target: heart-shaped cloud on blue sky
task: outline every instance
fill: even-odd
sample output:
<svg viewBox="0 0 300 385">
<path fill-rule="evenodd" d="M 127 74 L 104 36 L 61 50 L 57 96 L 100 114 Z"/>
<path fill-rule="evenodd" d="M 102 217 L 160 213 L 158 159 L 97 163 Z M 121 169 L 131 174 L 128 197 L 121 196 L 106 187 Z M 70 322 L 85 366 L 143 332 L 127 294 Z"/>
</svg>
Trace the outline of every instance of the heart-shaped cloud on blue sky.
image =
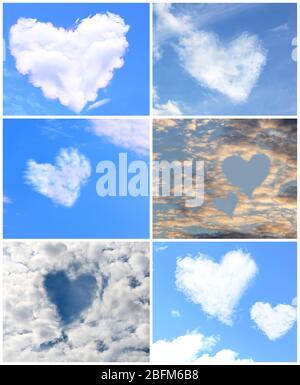
<svg viewBox="0 0 300 385">
<path fill-rule="evenodd" d="M 225 253 L 219 264 L 208 257 L 200 255 L 195 258 L 187 257 L 177 260 L 176 277 L 176 286 L 181 291 L 193 302 L 200 305 L 203 311 L 207 314 L 216 318 L 223 323 L 227 325 L 232 325 L 232 318 L 236 307 L 247 288 L 258 272 L 258 268 L 255 262 L 250 255 L 240 250 Z"/>
<path fill-rule="evenodd" d="M 260 41 L 256 36 L 245 33 L 235 39 L 228 44 L 221 41 L 217 35 L 203 31 L 197 31 L 182 37 L 177 48 L 177 52 L 184 69 L 204 87 L 220 92 L 236 103 L 246 102 L 261 73 L 266 61 L 266 52 L 261 45 Z"/>
<path fill-rule="evenodd" d="M 23 75 L 28 75 L 31 84 L 41 89 L 45 97 L 51 99 L 58 99 L 61 104 L 78 113 L 90 102 L 95 102 L 98 96 L 98 91 L 107 87 L 112 79 L 115 69 L 121 68 L 124 64 L 124 57 L 128 44 L 126 37 L 129 27 L 120 16 L 110 13 L 105 14 L 97 14 L 78 21 L 72 29 L 59 28 L 49 23 L 41 22 L 35 19 L 21 18 L 11 27 L 9 43 L 10 51 L 16 61 L 16 68 Z"/>
<path fill-rule="evenodd" d="M 53 165 L 49 163 L 40 164 L 33 160 L 28 160 L 25 176 L 26 183 L 32 186 L 34 190 L 51 199 L 55 203 L 67 207 L 72 207 L 79 197 L 81 188 L 87 181 L 91 174 L 91 168 L 89 160 L 75 149 L 71 148 L 61 149 L 55 160 L 55 164 Z"/>
<path fill-rule="evenodd" d="M 294 325 L 297 319 L 297 310 L 296 306 L 285 304 L 279 304 L 273 307 L 270 303 L 256 302 L 252 307 L 250 311 L 251 318 L 255 323 L 258 328 L 271 340 L 273 341 L 285 335 Z"/>
</svg>

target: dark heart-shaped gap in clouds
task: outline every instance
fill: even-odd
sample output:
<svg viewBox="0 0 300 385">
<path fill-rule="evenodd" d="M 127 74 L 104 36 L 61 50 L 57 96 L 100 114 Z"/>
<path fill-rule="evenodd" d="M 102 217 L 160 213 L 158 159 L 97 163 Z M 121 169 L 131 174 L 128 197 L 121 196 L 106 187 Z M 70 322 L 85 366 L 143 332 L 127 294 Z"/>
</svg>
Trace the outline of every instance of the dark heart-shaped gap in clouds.
<svg viewBox="0 0 300 385">
<path fill-rule="evenodd" d="M 223 172 L 225 176 L 230 182 L 233 186 L 238 186 L 242 192 L 246 194 L 251 198 L 252 194 L 256 188 L 260 186 L 270 173 L 271 162 L 268 156 L 264 154 L 255 154 L 249 161 L 245 161 L 242 157 L 236 155 L 228 157 L 223 161 L 222 168 Z"/>
<path fill-rule="evenodd" d="M 74 279 L 69 279 L 69 278 L 64 271 L 57 271 L 55 272 L 51 272 L 46 275 L 44 279 L 44 285 L 48 298 L 55 306 L 62 322 L 66 325 L 71 323 L 78 319 L 83 311 L 90 306 L 95 296 L 97 284 L 95 277 L 90 274 L 83 274 Z"/>
</svg>

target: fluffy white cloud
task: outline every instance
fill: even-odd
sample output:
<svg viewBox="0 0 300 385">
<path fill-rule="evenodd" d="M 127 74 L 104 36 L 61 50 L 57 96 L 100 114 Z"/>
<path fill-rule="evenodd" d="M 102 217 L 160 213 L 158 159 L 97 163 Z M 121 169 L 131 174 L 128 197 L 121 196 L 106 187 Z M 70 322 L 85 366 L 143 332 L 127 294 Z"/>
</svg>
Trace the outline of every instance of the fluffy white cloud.
<svg viewBox="0 0 300 385">
<path fill-rule="evenodd" d="M 91 121 L 91 125 L 87 128 L 96 135 L 106 137 L 109 141 L 115 145 L 122 147 L 126 149 L 132 150 L 143 155 L 149 155 L 149 131 L 150 125 L 149 120 L 145 119 L 96 119 Z"/>
<path fill-rule="evenodd" d="M 294 325 L 297 319 L 297 311 L 296 307 L 290 305 L 284 304 L 280 304 L 274 307 L 272 307 L 269 303 L 257 302 L 252 307 L 250 311 L 251 318 L 257 326 L 269 339 L 273 341 L 285 335 Z"/>
<path fill-rule="evenodd" d="M 202 334 L 197 332 L 193 332 L 176 338 L 170 341 L 166 340 L 159 340 L 152 344 L 151 351 L 151 362 L 167 362 L 171 363 L 180 362 L 191 362 L 196 360 L 200 352 L 208 350 L 215 345 L 216 341 L 215 337 L 206 337 Z"/>
<path fill-rule="evenodd" d="M 174 115 L 183 115 L 183 114 L 177 102 L 170 100 L 169 100 L 165 103 L 161 103 L 160 100 L 156 87 L 154 87 L 153 90 L 153 114 L 155 115 L 159 115 L 164 116 L 169 115 L 173 116 Z"/>
<path fill-rule="evenodd" d="M 48 163 L 42 164 L 37 163 L 34 159 L 27 162 L 27 168 L 25 174 L 25 181 L 35 190 L 41 194 L 51 199 L 54 203 L 68 207 L 73 206 L 79 197 L 81 188 L 87 181 L 91 174 L 91 168 L 89 160 L 75 149 L 71 148 L 64 149 L 61 149 L 55 160 L 55 164 L 53 165 Z"/>
<path fill-rule="evenodd" d="M 212 90 L 218 91 L 228 97 L 234 102 L 238 103 L 245 102 L 248 98 L 253 88 L 256 83 L 266 62 L 266 53 L 257 37 L 245 33 L 240 36 L 226 45 L 219 40 L 218 36 L 212 33 L 198 31 L 186 36 L 180 38 L 178 47 L 176 48 L 183 68 L 203 86 Z"/>
<path fill-rule="evenodd" d="M 177 102 L 169 100 L 165 103 L 161 104 L 156 102 L 154 105 L 153 112 L 154 115 L 168 116 L 168 115 L 172 116 L 173 115 L 182 115 L 182 112 Z"/>
<path fill-rule="evenodd" d="M 239 357 L 239 353 L 229 349 L 223 349 L 212 356 L 208 354 L 205 354 L 199 358 L 196 362 L 202 364 L 224 364 L 238 363 L 242 364 L 251 363 L 254 361 L 251 359 L 240 359 Z"/>
<path fill-rule="evenodd" d="M 231 251 L 224 255 L 220 263 L 215 262 L 208 257 L 200 254 L 195 258 L 188 256 L 177 260 L 176 275 L 176 282 L 177 288 L 183 292 L 187 297 L 196 304 L 201 305 L 203 311 L 209 315 L 215 317 L 225 324 L 232 325 L 232 316 L 237 305 L 248 286 L 258 272 L 257 266 L 251 255 L 240 250 Z"/>
<path fill-rule="evenodd" d="M 238 359 L 239 354 L 229 349 L 225 349 L 218 352 L 212 356 L 207 353 L 203 354 L 204 352 L 208 352 L 217 344 L 219 339 L 213 336 L 207 337 L 198 332 L 192 332 L 178 337 L 171 340 L 159 340 L 152 344 L 151 349 L 151 362 L 164 363 L 174 363 L 195 362 L 203 364 L 210 363 L 217 364 L 237 362 L 245 363 L 253 361 L 250 359 Z"/>
<path fill-rule="evenodd" d="M 54 362 L 61 361 L 68 362 L 149 361 L 149 246 L 145 243 L 123 242 L 119 243 L 111 242 L 9 242 L 4 245 L 4 276 L 3 281 L 4 299 L 4 360 L 22 362 Z M 64 271 L 70 280 L 75 279 L 83 274 L 92 275 L 96 280 L 96 291 L 90 306 L 84 310 L 78 319 L 67 325 L 62 323 L 55 306 L 48 298 L 44 285 L 45 276 L 51 272 Z"/>
<path fill-rule="evenodd" d="M 162 55 L 162 50 L 164 45 L 168 44 L 173 47 L 178 56 L 182 66 L 186 72 L 190 75 L 202 86 L 211 90 L 220 92 L 228 97 L 232 102 L 239 103 L 246 102 L 259 77 L 266 63 L 267 53 L 258 37 L 252 34 L 243 33 L 238 37 L 228 43 L 223 42 L 219 36 L 211 32 L 204 31 L 199 19 L 190 12 L 183 15 L 179 10 L 175 11 L 171 4 L 157 4 L 155 8 L 154 43 L 154 59 L 160 59 Z M 172 103 L 170 100 L 166 105 L 161 107 L 163 112 L 164 108 L 173 109 Z M 205 23 L 205 16 L 202 24 Z M 212 15 L 208 15 L 208 20 L 211 16 Z M 201 20 L 201 11 L 199 17 Z"/>
<path fill-rule="evenodd" d="M 62 105 L 66 106 L 78 114 L 88 102 L 94 102 L 97 98 L 99 89 L 107 87 L 113 77 L 114 70 L 122 67 L 124 63 L 124 55 L 128 46 L 126 35 L 129 28 L 121 17 L 111 13 L 97 14 L 79 21 L 72 29 L 57 28 L 50 23 L 41 22 L 35 19 L 20 18 L 10 29 L 10 50 L 16 61 L 16 68 L 21 74 L 29 76 L 29 80 L 32 85 L 41 89 L 45 97 L 51 99 L 58 99 Z"/>
</svg>

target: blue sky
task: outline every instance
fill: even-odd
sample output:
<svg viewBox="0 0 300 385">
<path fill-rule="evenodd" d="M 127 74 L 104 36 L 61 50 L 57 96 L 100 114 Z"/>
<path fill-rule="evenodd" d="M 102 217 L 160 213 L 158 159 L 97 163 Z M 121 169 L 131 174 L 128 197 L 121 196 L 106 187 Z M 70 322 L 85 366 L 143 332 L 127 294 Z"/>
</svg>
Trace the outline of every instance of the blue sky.
<svg viewBox="0 0 300 385">
<path fill-rule="evenodd" d="M 96 287 L 96 279 L 91 275 L 87 274 L 79 276 L 76 280 L 70 281 L 64 271 L 59 271 L 57 272 L 49 273 L 45 276 L 44 285 L 49 300 L 55 305 L 60 318 L 63 324 L 67 324 L 70 323 L 79 317 L 81 312 L 91 304 L 95 295 Z"/>
<path fill-rule="evenodd" d="M 136 152 L 135 148 L 124 148 L 122 144 L 110 141 L 109 133 L 105 136 L 96 135 L 96 131 L 86 130 L 93 124 L 88 120 L 23 120 L 13 119 L 4 121 L 4 194 L 7 198 L 4 210 L 4 238 L 147 238 L 149 234 L 149 197 L 99 197 L 96 192 L 96 184 L 101 175 L 96 173 L 96 165 L 103 160 L 113 161 L 118 166 L 119 153 L 124 152 L 128 154 L 128 164 L 133 160 L 142 160 L 148 162 L 148 154 Z M 59 151 L 64 148 L 73 148 L 90 162 L 91 171 L 87 181 L 80 186 L 78 195 L 69 197 L 69 190 L 64 197 L 58 197 L 58 202 L 35 191 L 31 184 L 25 183 L 25 172 L 28 168 L 28 162 L 31 158 L 36 164 L 54 163 Z M 62 199 L 70 199 L 67 203 L 71 207 L 61 204 Z M 76 158 L 73 152 L 71 159 Z"/>
<path fill-rule="evenodd" d="M 14 58 L 9 51 L 9 32 L 11 27 L 16 24 L 19 18 L 34 18 L 43 23 L 51 22 L 54 27 L 61 27 L 67 29 L 74 28 L 77 19 L 84 19 L 97 13 L 104 14 L 108 12 L 119 15 L 130 28 L 126 35 L 129 47 L 125 49 L 123 67 L 115 69 L 113 77 L 107 86 L 99 90 L 97 98 L 92 102 L 87 103 L 80 114 L 91 115 L 147 115 L 149 111 L 149 4 L 143 4 L 4 4 L 4 37 L 6 41 L 6 60 L 4 64 L 4 114 L 9 115 L 73 115 L 74 111 L 63 105 L 56 99 L 45 98 L 40 88 L 34 87 L 28 80 L 28 75 L 23 75 L 17 71 Z M 43 82 L 47 73 L 47 61 L 37 69 L 36 78 Z M 81 80 L 93 75 L 93 60 L 86 62 L 89 70 L 80 72 Z M 67 91 L 74 96 L 78 90 L 72 88 L 76 81 L 70 77 L 71 88 Z M 103 105 L 87 111 L 87 107 L 98 101 L 103 101 Z M 15 38 L 18 44 L 26 31 L 20 29 L 19 37 Z M 48 38 L 54 45 L 56 38 L 47 33 Z M 22 42 L 18 49 L 20 55 L 23 48 Z M 98 57 L 99 61 L 103 56 L 108 57 L 107 53 L 101 57 L 101 52 Z M 111 53 L 111 61 L 116 60 L 115 56 Z M 60 47 L 56 47 L 57 50 L 66 50 Z M 79 61 L 84 52 L 80 52 Z M 108 42 L 109 47 L 115 43 Z M 39 53 L 36 58 L 31 61 L 38 60 Z M 92 78 L 92 84 L 96 79 Z M 73 52 L 73 47 L 69 52 Z"/>
<path fill-rule="evenodd" d="M 296 63 L 291 56 L 294 49 L 292 42 L 296 35 L 296 4 L 174 4 L 170 5 L 160 5 L 154 18 L 154 42 L 157 61 L 154 61 L 154 84 L 157 95 L 156 105 L 157 113 L 163 115 L 175 115 L 180 114 L 195 115 L 296 115 Z M 203 37 L 205 42 L 193 45 L 190 54 L 189 47 L 194 37 L 199 43 Z M 231 41 L 236 41 L 235 50 L 230 51 Z M 231 71 L 237 71 L 236 78 L 230 75 Z M 233 53 L 240 50 L 240 56 Z M 213 75 L 211 80 L 208 74 Z M 249 80 L 253 74 L 253 80 Z"/>
<path fill-rule="evenodd" d="M 206 336 L 219 336 L 219 340 L 210 352 L 211 356 L 223 349 L 230 349 L 239 353 L 240 359 L 251 358 L 255 361 L 296 361 L 296 323 L 285 335 L 273 341 L 269 340 L 265 334 L 256 327 L 249 314 L 250 308 L 257 302 L 269 302 L 273 307 L 279 304 L 291 304 L 297 293 L 296 266 L 296 243 L 272 242 L 196 242 L 190 243 L 174 242 L 172 243 L 155 243 L 154 248 L 154 302 L 154 342 L 158 340 L 171 340 L 192 331 L 197 330 Z M 221 257 L 230 251 L 239 249 L 250 254 L 257 266 L 259 271 L 249 285 L 246 291 L 241 298 L 233 317 L 233 325 L 229 326 L 223 323 L 219 319 L 209 316 L 202 311 L 199 304 L 195 304 L 187 299 L 184 294 L 177 289 L 175 281 L 176 259 L 191 254 L 194 258 L 199 252 L 206 255 L 216 262 L 220 262 Z M 180 313 L 180 317 L 172 316 L 172 310 L 176 310 Z M 241 271 L 238 275 L 242 275 L 245 271 Z"/>
</svg>

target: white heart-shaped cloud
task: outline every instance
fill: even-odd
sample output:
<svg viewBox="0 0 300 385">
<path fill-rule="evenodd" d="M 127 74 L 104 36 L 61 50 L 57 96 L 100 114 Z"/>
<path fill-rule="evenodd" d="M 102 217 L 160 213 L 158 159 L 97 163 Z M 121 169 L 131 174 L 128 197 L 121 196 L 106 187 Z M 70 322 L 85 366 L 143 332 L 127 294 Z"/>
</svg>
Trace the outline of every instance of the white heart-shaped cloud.
<svg viewBox="0 0 300 385">
<path fill-rule="evenodd" d="M 61 149 L 55 160 L 55 164 L 53 165 L 48 163 L 40 164 L 33 160 L 28 160 L 25 176 L 26 183 L 32 186 L 36 191 L 49 198 L 56 203 L 68 207 L 73 206 L 79 196 L 81 187 L 84 185 L 91 174 L 91 168 L 89 160 L 75 149 L 71 148 Z"/>
<path fill-rule="evenodd" d="M 217 91 L 227 96 L 234 102 L 238 103 L 245 102 L 248 98 L 266 62 L 266 51 L 256 36 L 245 33 L 240 36 L 227 45 L 223 44 L 216 34 L 201 31 L 195 31 L 185 35 L 179 39 L 179 44 L 176 49 L 183 67 L 194 78 L 204 87 Z"/>
<path fill-rule="evenodd" d="M 209 315 L 218 318 L 223 324 L 232 325 L 232 315 L 240 299 L 247 288 L 250 282 L 258 272 L 258 268 L 250 255 L 240 250 L 228 252 L 222 259 L 220 263 L 216 263 L 206 256 L 201 255 L 196 258 L 188 257 L 182 258 L 177 260 L 176 276 L 176 285 L 187 297 L 195 303 L 201 305 L 203 311 Z"/>
<path fill-rule="evenodd" d="M 272 307 L 269 303 L 257 302 L 252 307 L 250 311 L 251 318 L 256 324 L 259 329 L 271 340 L 275 340 L 285 335 L 293 326 L 297 319 L 297 311 L 296 307 L 290 305 L 282 304 Z"/>
<path fill-rule="evenodd" d="M 46 23 L 33 19 L 20 18 L 10 29 L 10 50 L 16 61 L 16 68 L 22 75 L 29 75 L 29 80 L 33 86 L 41 88 L 45 97 L 51 99 L 58 99 L 61 104 L 78 113 L 82 110 L 87 103 L 95 101 L 99 90 L 107 87 L 113 76 L 113 71 L 123 66 L 124 62 L 123 57 L 128 46 L 126 35 L 129 28 L 121 17 L 111 13 L 99 14 L 81 20 L 74 29 L 57 28 L 50 23 Z"/>
</svg>

